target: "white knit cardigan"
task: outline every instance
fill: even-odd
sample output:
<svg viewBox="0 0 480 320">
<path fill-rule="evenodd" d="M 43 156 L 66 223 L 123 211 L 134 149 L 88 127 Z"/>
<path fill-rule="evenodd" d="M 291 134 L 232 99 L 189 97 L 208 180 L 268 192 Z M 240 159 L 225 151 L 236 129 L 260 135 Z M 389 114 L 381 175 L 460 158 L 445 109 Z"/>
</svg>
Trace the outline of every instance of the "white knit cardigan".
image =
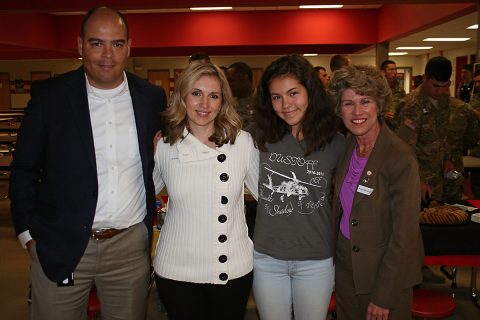
<svg viewBox="0 0 480 320">
<path fill-rule="evenodd" d="M 155 155 L 155 164 L 154 177 L 157 193 L 166 185 L 169 197 L 168 212 L 159 238 L 154 260 L 154 267 L 157 274 L 162 277 L 180 281 L 200 283 L 224 284 L 229 280 L 243 276 L 253 269 L 253 245 L 248 236 L 244 210 L 244 182 L 256 200 L 258 193 L 258 152 L 249 133 L 241 131 L 234 144 L 227 144 L 215 149 L 207 147 L 191 134 L 186 133 L 186 137 L 172 145 L 159 141 Z"/>
</svg>

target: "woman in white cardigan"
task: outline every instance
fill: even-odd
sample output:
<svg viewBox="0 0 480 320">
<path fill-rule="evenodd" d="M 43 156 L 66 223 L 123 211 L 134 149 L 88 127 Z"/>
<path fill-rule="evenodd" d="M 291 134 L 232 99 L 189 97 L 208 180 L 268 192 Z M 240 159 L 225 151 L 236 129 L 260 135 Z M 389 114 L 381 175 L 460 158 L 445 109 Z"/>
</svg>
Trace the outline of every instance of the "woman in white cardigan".
<svg viewBox="0 0 480 320">
<path fill-rule="evenodd" d="M 157 192 L 166 185 L 169 197 L 169 207 L 156 250 L 154 262 L 158 291 L 171 319 L 243 319 L 246 304 L 252 284 L 253 246 L 248 236 L 244 212 L 244 182 L 256 199 L 258 176 L 258 152 L 255 148 L 250 134 L 241 130 L 241 120 L 236 112 L 228 83 L 221 69 L 210 63 L 191 63 L 176 82 L 171 104 L 165 115 L 165 127 L 155 153 L 156 169 L 154 175 Z"/>
</svg>

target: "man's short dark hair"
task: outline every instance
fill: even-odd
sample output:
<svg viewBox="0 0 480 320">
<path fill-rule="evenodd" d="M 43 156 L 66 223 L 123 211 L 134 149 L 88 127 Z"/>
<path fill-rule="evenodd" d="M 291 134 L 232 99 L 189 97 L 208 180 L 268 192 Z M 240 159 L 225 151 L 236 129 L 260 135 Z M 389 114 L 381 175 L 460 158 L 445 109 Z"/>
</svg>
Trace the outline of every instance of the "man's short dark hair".
<svg viewBox="0 0 480 320">
<path fill-rule="evenodd" d="M 196 52 L 191 55 L 190 55 L 189 59 L 189 63 L 191 63 L 193 61 L 197 61 L 201 60 L 210 61 L 210 59 L 209 55 L 205 52 Z"/>
<path fill-rule="evenodd" d="M 340 69 L 348 64 L 348 56 L 339 54 L 332 57 L 330 63 L 330 68 L 332 72 L 336 71 L 336 70 Z"/>
<path fill-rule="evenodd" d="M 395 64 L 396 66 L 396 63 L 392 60 L 386 60 L 382 62 L 381 65 L 380 70 L 384 71 L 385 70 L 386 70 L 388 65 L 391 64 Z"/>
<path fill-rule="evenodd" d="M 478 69 L 473 73 L 473 77 L 477 77 L 480 76 L 480 68 Z"/>
<path fill-rule="evenodd" d="M 425 68 L 425 74 L 427 78 L 432 78 L 438 81 L 444 82 L 450 80 L 452 72 L 452 65 L 450 61 L 444 57 L 438 56 L 430 59 L 427 64 Z"/>
<path fill-rule="evenodd" d="M 473 68 L 472 64 L 465 64 L 462 68 L 462 70 L 465 70 L 471 73 L 473 73 Z"/>
<path fill-rule="evenodd" d="M 234 69 L 236 74 L 237 73 L 243 75 L 247 75 L 248 78 L 251 83 L 253 80 L 253 74 L 252 70 L 248 64 L 241 62 L 235 62 L 229 66 L 227 70 L 230 69 Z"/>
<path fill-rule="evenodd" d="M 415 87 L 416 88 L 422 84 L 423 80 L 423 76 L 421 75 L 416 75 L 413 79 L 413 83 Z"/>
<path fill-rule="evenodd" d="M 126 30 L 126 39 L 129 39 L 129 29 L 127 21 L 124 15 L 117 9 L 112 7 L 106 6 L 96 6 L 98 7 L 91 8 L 85 15 L 82 20 L 82 22 L 80 36 L 83 40 L 85 36 L 85 31 L 86 25 L 91 16 L 98 10 L 101 9 L 106 9 L 110 10 L 119 16 L 123 23 L 124 23 Z"/>
<path fill-rule="evenodd" d="M 327 72 L 325 68 L 322 66 L 316 66 L 314 67 L 317 72 L 321 72 L 319 71 L 322 70 L 326 72 Z"/>
</svg>

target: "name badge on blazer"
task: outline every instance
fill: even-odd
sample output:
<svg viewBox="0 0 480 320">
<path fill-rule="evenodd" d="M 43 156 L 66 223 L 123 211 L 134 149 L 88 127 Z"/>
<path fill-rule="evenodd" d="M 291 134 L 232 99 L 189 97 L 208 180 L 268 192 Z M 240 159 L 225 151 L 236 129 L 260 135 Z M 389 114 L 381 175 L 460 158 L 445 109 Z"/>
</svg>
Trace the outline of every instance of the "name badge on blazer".
<svg viewBox="0 0 480 320">
<path fill-rule="evenodd" d="M 374 190 L 373 188 L 370 188 L 362 185 L 358 185 L 357 190 L 357 192 L 367 195 L 371 195 Z"/>
</svg>

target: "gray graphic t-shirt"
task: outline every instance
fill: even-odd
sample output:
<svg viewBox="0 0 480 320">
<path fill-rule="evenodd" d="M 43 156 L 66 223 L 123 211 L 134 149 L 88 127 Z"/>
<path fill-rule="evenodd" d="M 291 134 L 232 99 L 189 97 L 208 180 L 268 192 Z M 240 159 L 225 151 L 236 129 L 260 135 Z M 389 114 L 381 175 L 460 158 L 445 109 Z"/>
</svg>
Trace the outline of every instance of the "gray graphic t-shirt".
<svg viewBox="0 0 480 320">
<path fill-rule="evenodd" d="M 260 152 L 260 163 L 259 194 L 254 236 L 254 244 L 255 250 L 281 260 L 316 260 L 329 258 L 333 255 L 331 199 L 331 186 L 336 167 L 340 157 L 344 153 L 345 141 L 344 136 L 336 135 L 333 140 L 322 149 L 314 152 L 305 157 L 305 143 L 296 141 L 292 135 L 288 134 L 275 144 L 266 144 L 268 152 Z"/>
</svg>

